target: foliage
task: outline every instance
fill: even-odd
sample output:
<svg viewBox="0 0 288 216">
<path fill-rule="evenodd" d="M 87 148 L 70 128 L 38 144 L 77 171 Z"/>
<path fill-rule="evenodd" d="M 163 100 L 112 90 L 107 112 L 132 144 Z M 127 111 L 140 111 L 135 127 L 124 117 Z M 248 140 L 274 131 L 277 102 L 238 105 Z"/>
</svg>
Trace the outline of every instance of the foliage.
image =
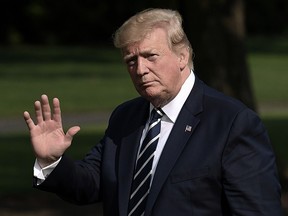
<svg viewBox="0 0 288 216">
<path fill-rule="evenodd" d="M 199 3 L 204 5 L 209 4 L 214 4 L 211 14 L 220 9 L 219 13 L 225 11 L 229 4 L 236 1 L 217 1 L 213 0 L 207 1 L 198 0 L 186 1 L 192 6 L 186 10 L 180 5 L 185 1 L 169 0 L 155 0 L 143 1 L 123 0 L 91 1 L 63 0 L 59 1 L 55 0 L 44 1 L 40 0 L 2 0 L 0 8 L 0 44 L 55 44 L 59 45 L 68 44 L 88 44 L 111 43 L 111 35 L 125 19 L 136 12 L 145 8 L 154 7 L 170 8 L 179 9 L 183 15 L 185 11 L 190 12 Z M 288 4 L 286 0 L 258 0 L 248 1 L 243 0 L 246 6 L 246 24 L 248 33 L 277 34 L 287 31 L 288 9 Z M 218 7 L 224 4 L 224 7 Z"/>
</svg>

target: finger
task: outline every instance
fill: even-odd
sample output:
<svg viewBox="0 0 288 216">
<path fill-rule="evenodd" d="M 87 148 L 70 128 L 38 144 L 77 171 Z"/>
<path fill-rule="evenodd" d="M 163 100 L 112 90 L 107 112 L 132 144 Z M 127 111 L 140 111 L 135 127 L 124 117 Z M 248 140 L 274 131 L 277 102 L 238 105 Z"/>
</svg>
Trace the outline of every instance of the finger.
<svg viewBox="0 0 288 216">
<path fill-rule="evenodd" d="M 61 125 L 62 123 L 61 113 L 60 102 L 58 98 L 54 98 L 53 101 L 53 107 L 54 111 L 53 109 L 54 115 L 53 113 L 53 118 L 55 121 L 60 123 Z"/>
<path fill-rule="evenodd" d="M 42 106 L 42 111 L 44 119 L 45 120 L 51 120 L 51 109 L 49 104 L 49 100 L 47 96 L 48 95 L 43 95 L 41 96 Z"/>
<path fill-rule="evenodd" d="M 71 142 L 73 138 L 73 136 L 79 132 L 80 131 L 80 127 L 78 126 L 73 126 L 75 127 L 71 127 L 70 130 L 69 128 L 66 134 L 66 137 L 67 141 Z"/>
<path fill-rule="evenodd" d="M 30 116 L 29 112 L 25 111 L 23 115 L 24 117 L 24 119 L 30 131 L 31 130 L 36 126 L 35 125 L 33 121 Z"/>
<path fill-rule="evenodd" d="M 34 104 L 35 113 L 37 121 L 37 123 L 41 123 L 43 121 L 43 117 L 41 105 L 40 101 L 36 101 Z"/>
</svg>

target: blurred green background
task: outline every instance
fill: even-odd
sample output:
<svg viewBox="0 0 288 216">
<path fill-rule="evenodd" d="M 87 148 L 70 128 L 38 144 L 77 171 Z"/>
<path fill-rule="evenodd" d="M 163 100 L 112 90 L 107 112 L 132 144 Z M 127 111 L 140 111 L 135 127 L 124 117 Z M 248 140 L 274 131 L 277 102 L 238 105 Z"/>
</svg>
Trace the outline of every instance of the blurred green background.
<svg viewBox="0 0 288 216">
<path fill-rule="evenodd" d="M 137 95 L 122 62 L 120 52 L 111 46 L 111 35 L 123 20 L 127 17 L 148 4 L 141 1 L 109 1 L 105 2 L 93 1 L 82 2 L 74 1 L 39 1 L 35 0 L 11 1 L 2 1 L 0 8 L 0 22 L 1 26 L 0 47 L 0 89 L 1 95 L 0 118 L 0 215 L 74 215 L 80 214 L 95 215 L 95 208 L 101 216 L 101 210 L 99 206 L 76 207 L 62 201 L 55 196 L 32 189 L 32 167 L 35 160 L 30 146 L 28 131 L 24 122 L 22 115 L 25 110 L 33 112 L 33 103 L 44 93 L 51 97 L 58 97 L 61 101 L 63 120 L 65 128 L 75 125 L 81 125 L 81 131 L 76 136 L 72 146 L 68 151 L 69 155 L 75 159 L 83 157 L 88 150 L 100 139 L 106 126 L 109 115 L 116 105 Z M 247 50 L 247 60 L 250 71 L 250 77 L 257 110 L 268 130 L 276 154 L 283 191 L 283 207 L 287 210 L 288 172 L 288 147 L 287 143 L 288 115 L 288 37 L 287 2 L 279 0 L 275 1 L 246 1 L 246 28 L 247 34 L 244 46 Z M 160 1 L 156 3 L 165 5 L 169 3 L 175 6 L 177 1 Z M 127 8 L 128 3 L 131 7 Z"/>
</svg>

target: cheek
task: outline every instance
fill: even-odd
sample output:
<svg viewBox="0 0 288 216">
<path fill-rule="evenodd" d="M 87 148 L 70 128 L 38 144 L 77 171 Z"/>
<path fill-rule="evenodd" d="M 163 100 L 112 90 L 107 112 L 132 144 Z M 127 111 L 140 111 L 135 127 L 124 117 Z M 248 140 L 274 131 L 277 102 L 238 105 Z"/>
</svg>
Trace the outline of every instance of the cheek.
<svg viewBox="0 0 288 216">
<path fill-rule="evenodd" d="M 173 88 L 178 81 L 180 81 L 181 77 L 181 73 L 178 67 L 177 69 L 176 67 L 172 65 L 169 67 L 165 67 L 168 69 L 166 70 L 165 70 L 161 77 L 162 81 L 163 79 L 165 83 L 165 85 L 167 85 Z"/>
<path fill-rule="evenodd" d="M 133 82 L 134 82 L 136 75 L 137 74 L 133 71 L 134 70 L 129 67 L 127 67 L 127 70 L 129 75 Z"/>
</svg>

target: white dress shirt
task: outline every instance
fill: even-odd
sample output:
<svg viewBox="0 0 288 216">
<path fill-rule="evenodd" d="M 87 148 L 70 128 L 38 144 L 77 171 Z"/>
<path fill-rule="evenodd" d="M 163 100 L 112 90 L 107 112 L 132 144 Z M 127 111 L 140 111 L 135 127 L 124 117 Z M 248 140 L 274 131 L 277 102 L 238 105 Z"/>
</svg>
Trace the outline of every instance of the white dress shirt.
<svg viewBox="0 0 288 216">
<path fill-rule="evenodd" d="M 181 110 L 193 87 L 195 82 L 195 76 L 192 70 L 191 73 L 182 86 L 179 92 L 175 98 L 166 105 L 165 106 L 161 108 L 164 112 L 166 114 L 162 117 L 161 122 L 161 128 L 160 135 L 157 146 L 155 151 L 154 156 L 152 167 L 152 178 L 153 178 L 159 159 L 166 142 L 172 129 Z M 145 129 L 144 128 L 143 132 L 140 144 L 141 143 L 142 144 L 144 138 L 148 128 L 149 122 L 150 121 L 147 121 Z M 154 108 L 152 104 L 150 104 L 150 114 L 153 108 Z"/>
<path fill-rule="evenodd" d="M 153 177 L 161 154 L 170 133 L 179 114 L 194 85 L 195 81 L 195 76 L 192 70 L 191 73 L 182 86 L 179 92 L 175 98 L 162 108 L 165 114 L 161 120 L 161 130 L 159 139 L 155 153 L 152 168 L 152 175 Z M 37 184 L 41 184 L 53 170 L 57 166 L 61 159 L 46 167 L 41 168 L 36 159 L 34 166 L 34 176 L 38 179 Z M 148 120 L 143 131 L 142 137 L 140 143 L 142 144 L 144 138 L 149 124 Z M 154 107 L 150 103 L 150 114 Z"/>
</svg>

